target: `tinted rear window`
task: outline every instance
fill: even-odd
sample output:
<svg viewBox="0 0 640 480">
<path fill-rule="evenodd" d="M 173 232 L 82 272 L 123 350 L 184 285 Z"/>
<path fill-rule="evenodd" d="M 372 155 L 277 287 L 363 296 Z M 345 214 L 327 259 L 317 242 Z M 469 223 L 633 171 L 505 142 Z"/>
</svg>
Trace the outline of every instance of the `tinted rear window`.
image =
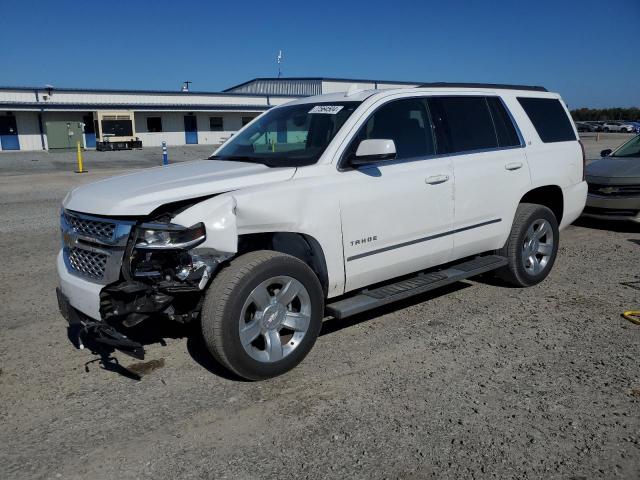
<svg viewBox="0 0 640 480">
<path fill-rule="evenodd" d="M 486 99 L 482 97 L 458 96 L 460 97 L 431 97 L 428 101 L 429 107 L 436 132 L 437 150 L 439 154 L 496 148 L 498 144 L 496 133 Z"/>
<path fill-rule="evenodd" d="M 518 97 L 518 100 L 530 119 L 541 139 L 545 143 L 559 142 L 576 140 L 576 137 L 567 114 L 559 100 L 555 99 L 541 98 L 530 98 Z"/>
</svg>

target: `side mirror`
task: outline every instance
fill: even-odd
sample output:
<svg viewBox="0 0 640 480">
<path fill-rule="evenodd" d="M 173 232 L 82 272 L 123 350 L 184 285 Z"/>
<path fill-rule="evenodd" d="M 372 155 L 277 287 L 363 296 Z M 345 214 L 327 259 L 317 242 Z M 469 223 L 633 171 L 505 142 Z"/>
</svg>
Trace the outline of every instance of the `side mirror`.
<svg viewBox="0 0 640 480">
<path fill-rule="evenodd" d="M 612 149 L 605 149 L 600 152 L 600 155 L 603 157 L 609 156 L 612 152 Z"/>
<path fill-rule="evenodd" d="M 352 156 L 349 161 L 352 166 L 363 166 L 383 160 L 388 160 L 396 158 L 396 149 L 394 141 L 390 139 L 368 139 L 360 142 L 356 151 L 355 156 Z"/>
</svg>

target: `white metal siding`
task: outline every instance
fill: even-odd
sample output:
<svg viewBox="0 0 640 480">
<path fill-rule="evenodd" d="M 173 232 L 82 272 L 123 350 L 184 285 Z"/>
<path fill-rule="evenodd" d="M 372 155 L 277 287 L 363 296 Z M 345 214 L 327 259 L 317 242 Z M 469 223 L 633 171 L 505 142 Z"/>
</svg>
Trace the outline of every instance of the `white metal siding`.
<svg viewBox="0 0 640 480">
<path fill-rule="evenodd" d="M 0 90 L 0 102 L 36 102 L 36 96 L 34 91 L 15 90 L 9 89 Z M 2 108 L 0 105 L 0 111 Z"/>
<path fill-rule="evenodd" d="M 352 82 L 332 81 L 323 81 L 322 86 L 322 94 L 344 92 L 348 91 L 351 86 L 355 86 L 355 88 L 367 90 L 368 89 L 375 89 L 375 83 L 371 82 L 356 83 Z"/>
<path fill-rule="evenodd" d="M 15 114 L 20 146 L 20 150 L 31 151 L 38 150 L 42 150 L 42 145 L 38 122 L 38 118 L 37 113 L 31 112 L 13 112 Z M 45 148 L 46 146 L 46 138 L 45 140 Z"/>
<path fill-rule="evenodd" d="M 405 84 L 385 82 L 362 82 L 340 81 L 322 81 L 322 94 L 332 93 L 347 92 L 353 85 L 357 89 L 367 90 L 372 89 L 409 88 L 417 86 L 419 84 Z"/>
<path fill-rule="evenodd" d="M 186 145 L 184 126 L 184 112 L 136 112 L 135 117 L 135 126 L 136 134 L 142 141 L 143 147 L 154 146 L 161 146 L 162 141 L 166 141 L 168 146 Z M 242 127 L 242 116 L 257 116 L 258 112 L 199 112 L 196 113 L 198 133 L 198 144 L 219 145 Z M 147 132 L 147 117 L 161 117 L 163 132 Z M 223 131 L 210 131 L 209 117 L 223 117 Z"/>
<path fill-rule="evenodd" d="M 241 128 L 241 117 L 246 114 L 239 113 L 219 114 L 212 112 L 207 113 L 202 113 L 197 115 L 198 119 L 198 140 L 200 144 L 219 145 L 230 137 L 234 133 Z M 211 117 L 223 117 L 223 131 L 211 131 L 209 119 Z"/>
<path fill-rule="evenodd" d="M 161 146 L 162 141 L 166 141 L 168 145 L 185 145 L 184 121 L 182 112 L 152 112 L 143 114 L 141 113 L 135 113 L 135 130 L 136 134 L 142 141 L 143 147 L 152 146 Z M 146 117 L 156 117 L 158 116 L 162 118 L 162 132 L 151 133 L 147 131 Z"/>
<path fill-rule="evenodd" d="M 219 105 L 265 106 L 269 105 L 267 96 L 211 94 L 194 95 L 190 94 L 125 93 L 113 92 L 77 92 L 55 91 L 45 102 L 44 98 L 47 94 L 41 91 L 38 96 L 39 102 L 45 109 L 48 103 L 75 105 L 103 104 L 110 105 L 126 104 L 131 105 L 146 105 L 169 106 L 192 105 L 196 106 Z M 27 91 L 0 89 L 0 110 L 2 103 L 33 103 L 37 101 L 35 93 Z M 291 97 L 275 97 L 269 99 L 269 101 L 281 102 L 291 100 Z"/>
</svg>

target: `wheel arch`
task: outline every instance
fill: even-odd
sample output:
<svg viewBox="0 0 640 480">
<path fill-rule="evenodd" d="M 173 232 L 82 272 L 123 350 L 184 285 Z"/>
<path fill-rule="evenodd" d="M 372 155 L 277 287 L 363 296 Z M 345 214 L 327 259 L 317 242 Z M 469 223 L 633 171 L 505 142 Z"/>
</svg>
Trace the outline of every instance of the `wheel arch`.
<svg viewBox="0 0 640 480">
<path fill-rule="evenodd" d="M 558 226 L 561 223 L 564 212 L 564 199 L 561 187 L 554 185 L 546 185 L 537 187 L 524 194 L 519 203 L 532 203 L 545 206 L 553 212 L 557 220 Z"/>
<path fill-rule="evenodd" d="M 282 231 L 276 231 L 274 232 L 254 233 L 242 234 L 238 236 L 238 255 L 258 250 L 271 250 L 291 255 L 299 259 L 309 265 L 319 279 L 325 298 L 327 297 L 329 285 L 328 270 L 325 255 L 320 242 L 312 236 L 308 234 L 298 232 Z"/>
</svg>

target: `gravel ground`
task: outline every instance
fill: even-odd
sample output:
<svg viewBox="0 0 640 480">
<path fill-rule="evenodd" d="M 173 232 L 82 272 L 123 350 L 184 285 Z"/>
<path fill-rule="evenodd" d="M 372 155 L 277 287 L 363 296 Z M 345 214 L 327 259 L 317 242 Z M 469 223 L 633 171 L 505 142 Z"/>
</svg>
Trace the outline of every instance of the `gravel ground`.
<svg viewBox="0 0 640 480">
<path fill-rule="evenodd" d="M 0 152 L 0 174 L 13 176 L 19 175 L 55 172 L 66 172 L 71 173 L 77 169 L 77 155 L 75 151 L 13 151 L 11 152 Z M 103 152 L 88 150 L 83 152 L 83 168 L 90 172 L 108 170 L 113 172 L 124 169 L 145 168 L 162 165 L 162 149 L 158 147 L 146 147 L 142 149 L 123 151 Z M 218 147 L 209 145 L 168 146 L 168 158 L 170 163 L 207 158 Z"/>
<path fill-rule="evenodd" d="M 0 177 L 0 203 L 3 209 L 0 244 L 4 253 L 0 299 L 0 479 L 45 478 L 263 479 L 280 478 L 340 479 L 505 478 L 638 478 L 640 474 L 640 327 L 619 317 L 623 309 L 640 308 L 640 226 L 580 222 L 563 232 L 556 266 L 546 282 L 526 290 L 496 286 L 489 278 L 465 282 L 345 321 L 327 320 L 315 348 L 299 367 L 282 377 L 259 383 L 242 382 L 226 374 L 208 355 L 194 328 L 165 329 L 166 343 L 151 340 L 144 363 L 116 353 L 121 365 L 142 376 L 138 382 L 125 373 L 102 369 L 89 352 L 75 350 L 66 337 L 66 325 L 56 307 L 54 257 L 59 244 L 57 220 L 60 199 L 72 186 L 114 173 L 94 170 L 82 176 L 61 172 Z"/>
</svg>

